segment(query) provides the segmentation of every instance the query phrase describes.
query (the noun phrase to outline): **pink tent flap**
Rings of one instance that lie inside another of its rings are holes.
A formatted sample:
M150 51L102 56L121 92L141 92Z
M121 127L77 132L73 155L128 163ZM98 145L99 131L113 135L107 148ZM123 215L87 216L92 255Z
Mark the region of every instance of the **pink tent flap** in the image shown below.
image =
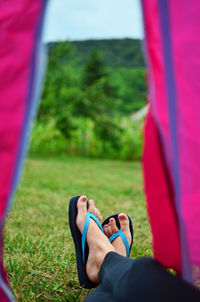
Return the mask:
M36 101L38 97L39 82L41 82L41 46L41 31L45 7L47 1L39 0L30 1L30 0L13 1L7 0L1 0L0 3L0 227L0 240L1 244L0 249L0 257L1 261L0 266L0 301L14 301L8 285L3 267L2 258L2 251L3 247L2 232L5 216L10 206L11 200L19 178L19 175L26 150L31 125L36 107Z
M200 20L199 16L200 2L196 0L189 2L185 0L180 1L166 0L142 0L145 28L147 61L149 72L149 95L151 106L151 119L157 133L156 141L161 141L161 147L154 153L151 145L150 130L146 129L146 143L144 157L144 165L145 183L149 213L154 237L154 250L156 258L167 266L183 272L183 277L189 281L197 281L200 268L200 150L200 104L199 100L200 90ZM164 155L162 161L165 165L168 177L163 175L160 179L155 175L155 165L160 166L161 151ZM161 228L162 232L156 231L162 223L158 218L162 216L166 224ZM157 190L152 185L152 178L153 174L157 183ZM165 194L161 197L160 186L166 189ZM167 255L164 249L164 241L168 242ZM152 208L152 197L155 207L156 215ZM147 162L147 157L152 160L152 165ZM172 217L167 220L167 216Z

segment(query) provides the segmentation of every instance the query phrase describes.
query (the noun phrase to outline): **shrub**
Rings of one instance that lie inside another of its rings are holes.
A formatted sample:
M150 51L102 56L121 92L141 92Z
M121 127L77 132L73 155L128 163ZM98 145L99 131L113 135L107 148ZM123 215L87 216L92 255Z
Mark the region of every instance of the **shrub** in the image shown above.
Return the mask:
M104 141L97 136L95 129L95 122L88 118L78 118L73 120L75 126L71 133L70 137L67 139L56 127L56 122L52 119L45 123L43 122L35 122L31 140L30 150L31 154L52 155L68 155L98 158L118 159L125 160L138 160L141 158L142 150L142 127L143 123L142 121L136 122L131 121L129 118L120 118L114 122L119 124L120 131L116 132L115 137L117 144L110 140Z

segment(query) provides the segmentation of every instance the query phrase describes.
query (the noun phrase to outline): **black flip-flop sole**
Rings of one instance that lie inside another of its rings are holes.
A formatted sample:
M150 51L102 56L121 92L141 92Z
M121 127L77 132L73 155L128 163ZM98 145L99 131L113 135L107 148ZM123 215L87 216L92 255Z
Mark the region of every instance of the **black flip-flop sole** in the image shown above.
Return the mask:
M78 211L77 208L77 203L80 196L75 196L77 197L72 197L69 204L69 223L71 232L75 247L76 255L77 268L79 281L81 286L87 289L93 288L97 286L97 284L96 284L89 280L89 279L86 272L86 265L88 257L89 252L89 248L86 242L85 249L85 263L83 263L81 241L82 235L77 226L76 225L76 219Z
M106 224L108 224L110 219L110 218L114 218L116 222L116 224L118 228L119 229L120 229L120 225L118 217L119 213L117 214L115 214L110 216L102 223L102 227ZM130 247L130 253L131 251L131 250L133 242L134 233L133 232L133 226L131 218L127 215L127 216L129 220L129 226L131 234L132 239L129 249Z

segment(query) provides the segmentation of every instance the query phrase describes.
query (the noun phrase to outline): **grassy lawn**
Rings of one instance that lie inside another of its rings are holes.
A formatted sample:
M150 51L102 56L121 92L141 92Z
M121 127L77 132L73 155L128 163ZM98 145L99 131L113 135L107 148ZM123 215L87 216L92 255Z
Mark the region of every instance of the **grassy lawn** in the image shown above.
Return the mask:
M23 178L15 198L12 209L7 219L5 230L5 263L12 288L17 301L83 301L84 297L88 294L88 290L82 289L79 285L76 272L76 263L74 249L68 225L67 209L70 198L75 195L84 194L88 197L96 200L96 204L102 213L104 218L114 213L124 211L133 219L134 229L134 245L131 256L152 255L151 244L151 235L148 224L143 193L142 173L140 163L72 158L63 160L49 159L31 159L27 160Z

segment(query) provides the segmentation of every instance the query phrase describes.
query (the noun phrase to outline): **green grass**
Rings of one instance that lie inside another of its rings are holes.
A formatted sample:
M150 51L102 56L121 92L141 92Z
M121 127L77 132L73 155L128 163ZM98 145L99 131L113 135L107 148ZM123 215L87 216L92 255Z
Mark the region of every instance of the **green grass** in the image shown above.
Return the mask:
M114 213L122 211L128 213L133 220L134 228L134 244L131 256L136 257L152 254L151 243L151 234L149 229L144 200L141 165L139 163L73 158L56 160L51 158L37 159L32 159L27 160L23 178L15 198L12 209L7 219L5 230L5 263L10 283L17 301L82 301L89 291L81 288L77 280L75 253L68 224L67 209L70 198L75 195L84 194L89 198L94 198L104 218Z

